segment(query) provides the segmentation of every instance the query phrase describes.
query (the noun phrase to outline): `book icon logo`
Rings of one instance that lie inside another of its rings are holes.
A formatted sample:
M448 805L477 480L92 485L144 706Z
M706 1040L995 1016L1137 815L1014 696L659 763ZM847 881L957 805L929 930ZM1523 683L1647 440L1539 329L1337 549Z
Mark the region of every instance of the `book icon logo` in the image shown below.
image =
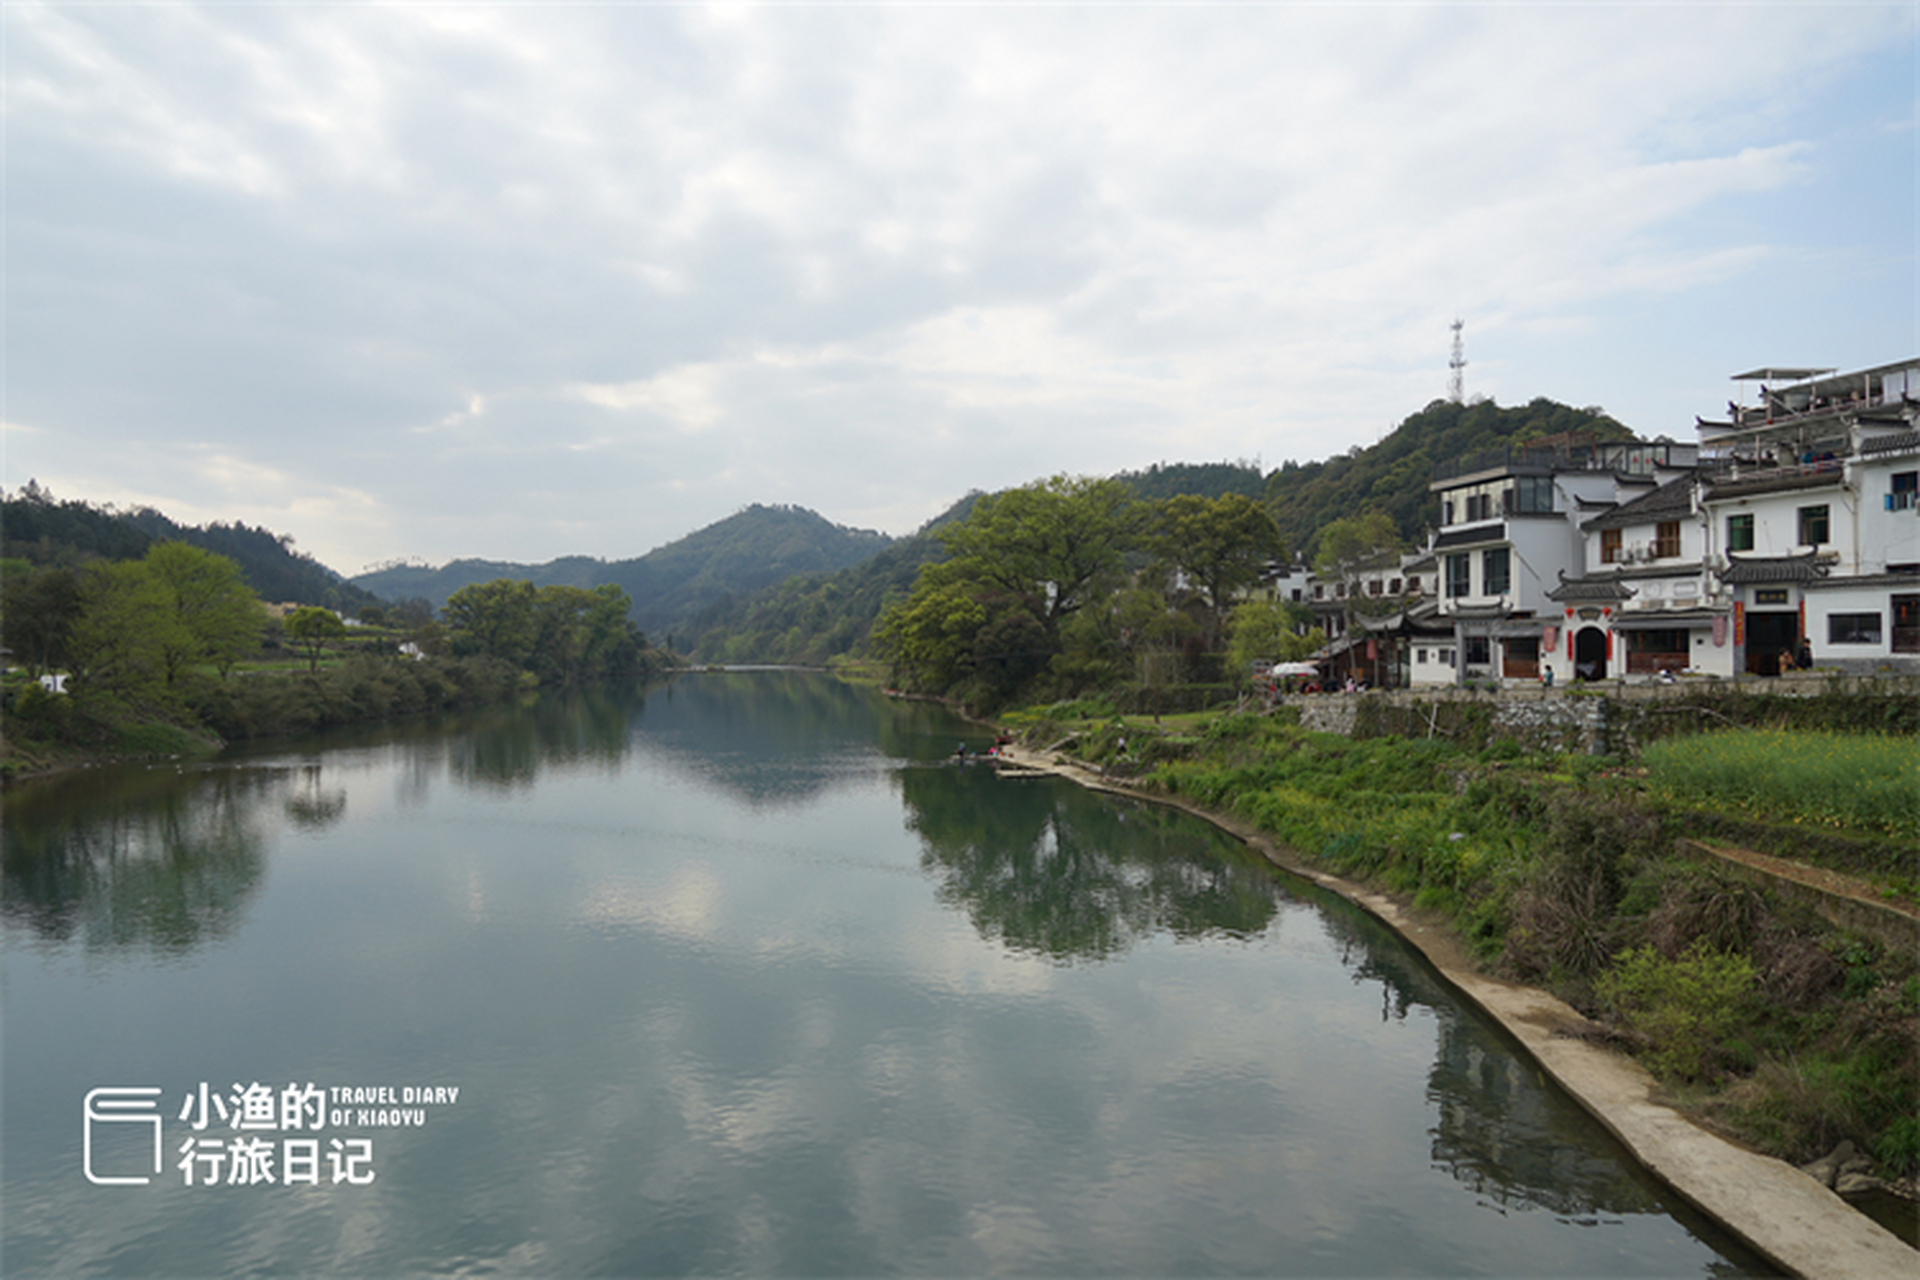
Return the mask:
M160 1087L101 1087L87 1093L83 1103L83 1169L88 1180L96 1185L119 1186L145 1185L162 1170L162 1121L158 1102ZM108 1172L95 1171L96 1127L100 1127L101 1158ZM144 1133L128 1126L151 1126L150 1154Z

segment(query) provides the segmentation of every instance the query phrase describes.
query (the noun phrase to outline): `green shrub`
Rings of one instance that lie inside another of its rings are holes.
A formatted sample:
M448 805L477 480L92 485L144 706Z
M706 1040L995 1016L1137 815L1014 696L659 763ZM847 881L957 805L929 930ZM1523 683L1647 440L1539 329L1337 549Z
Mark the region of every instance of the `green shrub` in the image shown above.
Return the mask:
M1620 953L1614 967L1595 979L1595 993L1622 1025L1646 1040L1645 1062L1660 1076L1690 1080L1703 1078L1722 1042L1746 1018L1757 975L1745 956L1713 950L1703 938L1677 959L1665 958L1650 944Z

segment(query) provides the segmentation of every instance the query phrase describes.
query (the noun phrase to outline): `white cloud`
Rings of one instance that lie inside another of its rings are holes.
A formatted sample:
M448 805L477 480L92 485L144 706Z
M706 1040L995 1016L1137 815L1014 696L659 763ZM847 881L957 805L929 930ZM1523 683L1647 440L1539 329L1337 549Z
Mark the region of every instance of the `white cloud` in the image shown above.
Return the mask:
M130 460L189 441L321 491L356 494L304 529L284 483L258 489L256 506L323 556L637 554L752 501L797 501L849 521L937 511L969 488L1188 457L1324 457L1376 436L1443 390L1448 320L1466 316L1479 390L1591 400L1586 373L1623 379L1616 411L1650 385L1700 387L1699 403L1642 402L1646 414L1680 422L1718 395L1725 346L1776 354L1813 321L1734 311L1739 291L1786 286L1806 314L1840 314L1819 339L1859 348L1910 327L1912 155L1886 136L1911 124L1911 6L1721 6L1499 5L1098 8L333 6L69 8L8 6L11 415L50 432L11 438L9 468L72 476L79 449L97 500L153 488ZM1841 172L1907 202L1812 199ZM1697 351L1648 337L1646 307L1704 335ZM1827 294L1871 262L1890 280L1885 295ZM1821 361L1871 363L1889 352L1821 349ZM370 528L401 541L363 551Z

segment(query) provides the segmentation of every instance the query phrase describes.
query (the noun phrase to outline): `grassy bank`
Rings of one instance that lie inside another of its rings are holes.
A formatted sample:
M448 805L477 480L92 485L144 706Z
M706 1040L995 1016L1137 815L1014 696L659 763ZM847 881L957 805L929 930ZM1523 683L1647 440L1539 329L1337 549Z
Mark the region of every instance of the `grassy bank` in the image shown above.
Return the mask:
M1039 746L1069 739L1068 752L1131 782L1251 823L1325 870L1395 891L1448 918L1485 970L1551 990L1584 1012L1653 1071L1689 1113L1769 1153L1804 1164L1848 1138L1891 1179L1919 1168L1920 978L1913 953L1824 924L1803 901L1736 877L1714 859L1680 853L1676 837L1733 830L1769 836L1777 853L1846 871L1892 899L1911 894L1920 817L1920 760L1913 737L1741 731L1665 739L1638 760L1527 754L1509 739L1477 752L1440 739L1350 738L1304 731L1281 716L1118 717L1105 703L1074 703L1008 717Z
M56 696L31 683L12 690L0 706L0 777L15 777L115 759L210 754L224 742L285 735L492 702L516 695L530 686L533 678L509 665L485 658L404 660L356 654L310 671L304 663L225 677L190 671L171 686L155 686L136 699L98 690Z

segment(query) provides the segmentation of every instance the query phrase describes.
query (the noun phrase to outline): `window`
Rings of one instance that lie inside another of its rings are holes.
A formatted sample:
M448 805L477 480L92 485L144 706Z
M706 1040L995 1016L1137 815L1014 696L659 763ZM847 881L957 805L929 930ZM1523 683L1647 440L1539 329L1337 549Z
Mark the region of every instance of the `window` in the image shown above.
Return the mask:
M1470 665L1485 665L1491 662L1491 644L1489 638L1484 636L1469 636L1464 641L1466 663Z
M1382 592L1382 585L1379 579L1373 579L1368 581L1367 586L1367 594L1371 596L1379 596Z
M1424 665L1428 663L1428 650L1424 648L1417 648L1415 652L1415 662L1419 665Z
M1462 552L1446 556L1446 594L1450 597L1461 597L1469 594L1469 557Z
M1481 493L1468 496L1466 500L1466 521L1471 522L1492 518L1492 508L1491 495Z
M1920 471L1893 474L1887 505L1888 510L1909 510L1920 504Z
M1618 563L1621 559L1621 549L1622 537L1620 529L1606 529L1601 532L1601 560L1603 564Z
M1345 599L1347 592L1347 587L1345 583L1337 583L1335 586L1335 597L1338 599Z
M1899 653L1920 653L1920 595L1893 595L1890 600L1893 617L1892 636L1892 651Z
M1522 476L1515 479L1515 487L1503 493L1503 506L1508 513L1527 514L1553 514L1553 487L1552 478L1547 476Z
M1421 579L1417 576L1411 576L1406 581L1406 591L1410 594L1419 594L1421 590Z
M1749 551L1754 550L1754 518L1751 513L1728 516L1726 524L1726 544L1728 552Z
M1488 549L1482 553L1483 595L1505 595L1510 589L1510 556L1509 549L1503 547Z
M1389 584L1389 594L1396 595L1402 594L1402 580L1399 578L1392 578Z
M1324 598L1324 584L1316 584L1313 588L1313 599L1319 600Z
M1829 507L1823 504L1817 506L1803 507L1798 510L1799 544L1814 546L1825 544L1830 540Z
M1454 502L1450 499L1442 501L1442 526L1448 526L1454 524Z
M1655 558L1671 558L1680 556L1680 523L1676 521L1657 522L1654 552Z
M1828 621L1828 643L1833 644L1879 644L1882 639L1882 614L1876 613L1830 614Z

